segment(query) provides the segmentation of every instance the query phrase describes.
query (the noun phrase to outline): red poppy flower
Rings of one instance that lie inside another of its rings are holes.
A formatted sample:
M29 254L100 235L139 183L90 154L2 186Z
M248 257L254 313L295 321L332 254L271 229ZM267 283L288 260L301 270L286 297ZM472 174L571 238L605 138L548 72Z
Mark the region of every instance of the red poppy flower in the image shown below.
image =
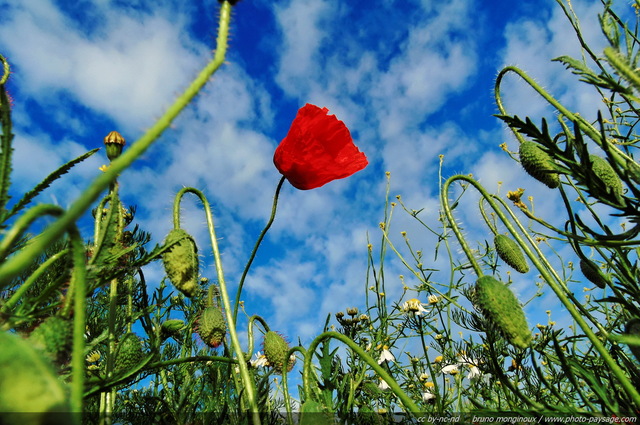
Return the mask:
M334 180L347 177L365 168L368 164L367 158L354 144L349 131L345 124L333 115L327 115L329 109L307 104L298 111L286 137L281 142L274 153L274 163L276 167L289 181L295 187L302 190L314 189Z

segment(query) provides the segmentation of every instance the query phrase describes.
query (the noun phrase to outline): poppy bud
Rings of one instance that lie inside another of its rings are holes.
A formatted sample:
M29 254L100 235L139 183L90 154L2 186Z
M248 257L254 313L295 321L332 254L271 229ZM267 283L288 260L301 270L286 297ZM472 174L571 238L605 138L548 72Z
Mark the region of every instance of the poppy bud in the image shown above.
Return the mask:
M197 255L197 247L193 239L187 232L182 229L173 229L167 236L165 240L165 245L173 245L163 254L162 258L167 275L175 287L188 297L195 296L198 286L199 261Z
M61 360L64 355L69 353L72 345L72 323L69 321L57 316L51 316L46 319L30 334L29 339L33 346L49 355L52 360Z
M518 300L511 290L504 284L493 277L487 275L479 278L476 283L475 290L474 304L481 310L486 319L493 323L512 344L523 349L528 347L531 343L532 337L524 312Z
M144 353L141 341L134 333L127 333L117 346L116 351L114 369L116 374L125 373L139 365L144 360Z
M499 257L507 264L520 273L527 273L529 270L529 266L523 253L518 244L513 240L505 235L499 234L494 237L494 246Z
M599 267L592 262L588 260L581 260L579 265L580 269L583 274L588 280L599 288L604 289L607 283L607 282L600 272Z
M222 311L218 307L210 306L203 310L199 320L198 334L206 344L213 348L218 347L222 342L226 334L226 325Z
M597 177L604 186L607 194L610 194L614 196L618 202L622 202L623 187L620 178L606 159L595 155L590 155L589 158L592 164L592 171L594 176Z
M274 368L275 372L279 374L283 373L285 362L288 366L288 371L291 371L295 362L295 357L293 356L289 359L285 358L290 348L286 340L280 334L270 331L265 334L263 346L265 356L270 365Z
M125 144L125 139L116 131L112 131L104 138L104 142L106 149L107 156L111 162L112 161L119 157L122 151Z
M540 148L535 142L526 141L520 144L519 151L521 165L527 173L550 188L557 188L560 183L558 174L555 172L554 162L550 155Z

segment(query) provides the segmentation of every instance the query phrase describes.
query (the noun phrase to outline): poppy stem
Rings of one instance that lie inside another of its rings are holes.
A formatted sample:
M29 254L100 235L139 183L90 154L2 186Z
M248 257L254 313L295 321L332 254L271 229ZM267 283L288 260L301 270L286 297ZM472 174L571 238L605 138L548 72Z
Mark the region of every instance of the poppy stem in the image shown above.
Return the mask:
M286 178L283 175L278 184L275 193L272 208L271 215L267 223L258 238L251 253L250 257L245 267L238 285L237 296L236 294L234 309L234 321L237 317L240 298L245 279L257 253L258 249L266 234L270 228L275 218L279 195L281 189Z

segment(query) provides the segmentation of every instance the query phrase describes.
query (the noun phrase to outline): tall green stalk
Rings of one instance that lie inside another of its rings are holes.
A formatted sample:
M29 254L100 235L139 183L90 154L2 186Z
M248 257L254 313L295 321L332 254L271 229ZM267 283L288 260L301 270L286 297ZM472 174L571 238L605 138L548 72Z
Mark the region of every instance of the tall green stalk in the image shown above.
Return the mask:
M213 58L187 88L152 127L118 158L112 162L105 172L99 175L62 216L44 231L29 245L5 262L0 265L0 288L26 268L47 247L62 236L67 229L87 211L100 195L105 190L116 180L117 176L125 170L151 146L202 89L224 62L226 53L231 13L231 4L227 0L221 4L216 50Z
M255 384L249 373L246 360L237 333L234 316L231 312L231 306L226 283L224 275L220 253L215 232L215 227L209 202L202 192L194 188L187 187L180 190L176 196L174 204L174 223L179 223L179 206L182 196L187 193L192 193L196 195L202 203L205 210L209 235L213 253L221 299L223 303L223 308L226 318L233 350L238 360L238 367L241 379L244 386L244 393L252 415L252 420L254 425L260 425L261 421L256 396L256 389Z

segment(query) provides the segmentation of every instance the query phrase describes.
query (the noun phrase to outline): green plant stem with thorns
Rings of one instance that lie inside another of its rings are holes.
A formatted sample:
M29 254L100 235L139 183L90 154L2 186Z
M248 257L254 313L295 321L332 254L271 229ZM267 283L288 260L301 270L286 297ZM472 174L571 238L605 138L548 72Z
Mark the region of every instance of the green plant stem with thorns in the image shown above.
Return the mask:
M174 225L180 222L180 201L185 193L193 193L199 198L204 207L207 221L207 226L211 242L220 293L233 350L238 358L238 367L244 388L244 393L252 414L252 418L254 425L258 425L261 423L259 414L259 410L256 397L256 389L254 381L251 378L244 355L236 330L234 317L231 312L231 306L222 266L221 256L217 242L214 223L209 202L201 191L188 187L180 190L177 194L175 199L173 213Z
M173 121L200 91L224 62L226 54L232 4L225 0L221 5L215 54L213 58L159 120L141 137L108 166L106 171L97 177L92 183L61 217L44 231L27 246L0 266L0 288L5 286L31 263L46 248L61 237L82 215L116 179L118 175L126 169L149 148L170 125Z
M640 394L629 379L618 365L609 352L596 335L575 306L556 279L557 275L552 275L548 270L553 270L548 262L544 259L544 264L539 260L545 258L536 246L538 256L531 251L529 244L525 244L520 235L495 202L490 194L474 179L465 175L455 175L445 181L441 193L441 204L448 221L462 248L478 277L482 276L483 272L466 242L453 216L448 197L450 185L457 180L462 180L470 184L477 189L524 251L526 255L538 270L543 278L551 288L593 345L627 394L633 400L636 405L640 406ZM526 232L531 246L535 245ZM604 332L603 336L608 337L608 333Z

